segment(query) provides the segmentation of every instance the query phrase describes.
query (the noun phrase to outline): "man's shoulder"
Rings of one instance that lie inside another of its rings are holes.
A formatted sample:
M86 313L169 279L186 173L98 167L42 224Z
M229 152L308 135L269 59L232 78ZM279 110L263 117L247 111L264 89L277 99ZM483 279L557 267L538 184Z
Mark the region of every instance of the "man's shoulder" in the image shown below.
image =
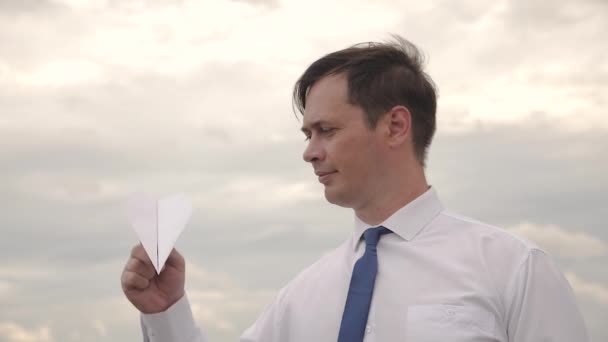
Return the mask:
M534 242L510 229L491 224L459 213L451 210L444 209L437 218L436 222L440 226L449 227L449 232L458 235L462 235L466 238L475 239L494 248L508 248L525 255L533 251L539 251L543 252L545 251Z
M287 292L299 287L308 288L311 284L315 284L326 281L328 276L335 275L336 270L340 269L340 262L343 262L345 254L350 245L350 240L347 239L338 246L326 252L318 259L315 262L303 269L294 276L285 287Z
M551 257L539 246L525 237L517 234L513 229L507 229L472 218L449 210L444 210L435 220L430 230L429 242L440 241L443 253L457 260L465 261L476 270L482 270L503 296L509 291L508 286L531 258L540 257L544 259Z

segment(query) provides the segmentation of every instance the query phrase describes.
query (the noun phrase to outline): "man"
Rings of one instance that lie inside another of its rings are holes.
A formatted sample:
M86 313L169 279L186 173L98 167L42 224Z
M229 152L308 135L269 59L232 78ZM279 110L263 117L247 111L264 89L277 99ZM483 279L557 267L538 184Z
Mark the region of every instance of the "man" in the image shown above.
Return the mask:
M240 339L244 342L323 342L422 341L587 342L585 327L571 288L552 260L536 245L502 230L458 215L444 209L435 190L427 184L424 171L426 154L435 130L436 93L432 81L423 71L421 56L414 45L396 36L396 42L361 44L324 56L309 67L294 86L294 102L303 115L303 131L309 143L303 155L323 185L326 199L332 204L354 209L354 233L337 248L303 271L284 287ZM174 249L164 271L157 276L142 247L136 245L123 272L122 285L127 298L140 310L144 338L153 341L198 342L207 340L194 322L184 290L185 261Z

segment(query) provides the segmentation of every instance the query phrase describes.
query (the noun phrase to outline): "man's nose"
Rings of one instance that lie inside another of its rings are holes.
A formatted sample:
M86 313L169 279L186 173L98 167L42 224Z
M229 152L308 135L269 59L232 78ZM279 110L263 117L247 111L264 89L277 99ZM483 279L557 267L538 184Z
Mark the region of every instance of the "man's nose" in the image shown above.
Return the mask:
M312 162L318 160L323 160L325 156L324 150L318 140L313 137L308 141L308 144L303 153L303 157L304 161L308 162Z

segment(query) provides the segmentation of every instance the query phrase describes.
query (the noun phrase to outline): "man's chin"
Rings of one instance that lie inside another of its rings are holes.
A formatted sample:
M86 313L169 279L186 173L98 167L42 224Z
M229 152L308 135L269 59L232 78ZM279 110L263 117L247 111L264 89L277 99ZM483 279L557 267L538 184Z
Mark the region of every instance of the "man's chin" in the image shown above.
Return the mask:
M345 198L344 194L337 193L334 189L330 189L327 185L324 192L326 200L330 203L336 205L347 208L352 208L353 206L347 198Z

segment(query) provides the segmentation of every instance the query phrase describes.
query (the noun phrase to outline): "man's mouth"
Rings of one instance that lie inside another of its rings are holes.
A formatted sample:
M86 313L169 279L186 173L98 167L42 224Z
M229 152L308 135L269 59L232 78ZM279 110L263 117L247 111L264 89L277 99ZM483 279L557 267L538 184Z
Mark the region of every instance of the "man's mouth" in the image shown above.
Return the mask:
M337 173L337 171L327 171L329 172L321 171L316 171L315 173L318 177L319 182L323 184L327 184L333 174Z

